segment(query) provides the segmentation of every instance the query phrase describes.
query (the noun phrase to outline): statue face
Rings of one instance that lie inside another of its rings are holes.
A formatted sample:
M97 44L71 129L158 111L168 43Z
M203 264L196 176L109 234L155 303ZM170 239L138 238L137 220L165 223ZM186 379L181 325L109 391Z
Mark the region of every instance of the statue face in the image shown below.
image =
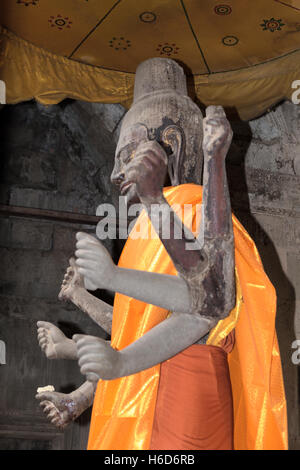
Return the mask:
M115 155L115 163L113 171L111 175L111 181L119 187L121 195L126 196L128 202L139 202L135 183L129 180L127 173L128 168L133 159L140 144L155 140L163 147L168 157L168 172L171 184L176 185L180 184L180 177L182 158L184 149L183 140L183 131L169 119L162 119L161 127L155 127L156 131L152 130L152 134L150 139L147 126L139 123L126 126L126 121L122 127Z
M122 196L126 196L128 202L138 202L139 200L136 190L136 186L134 182L128 180L127 175L126 175L128 166L131 162L135 155L135 153L139 144L149 141L147 127L142 124L136 124L130 127L122 126L122 127L115 155L115 162L111 177L111 182L117 185Z
M133 105L124 118L115 155L115 164L111 177L111 181L118 186L121 195L126 196L128 202L139 202L135 184L127 177L128 166L132 161L140 144L151 141L155 141L162 146L168 156L168 183L174 186L188 182L201 183L202 165L203 160L201 151L202 143L202 114L198 107L189 98L173 94L162 96L156 94Z

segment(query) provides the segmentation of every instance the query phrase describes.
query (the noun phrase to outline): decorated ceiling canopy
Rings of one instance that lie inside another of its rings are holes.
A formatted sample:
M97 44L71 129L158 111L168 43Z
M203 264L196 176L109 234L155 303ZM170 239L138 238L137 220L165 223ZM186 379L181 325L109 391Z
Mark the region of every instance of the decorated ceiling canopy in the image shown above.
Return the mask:
M174 59L183 65L190 78L190 87L203 104L221 104L226 107L235 108L242 118L249 119L265 111L267 107L285 98L290 98L293 91L292 82L300 78L300 0L227 0L223 3L216 0L28 0L1 0L2 47L1 62L1 78L7 82L7 101L13 103L34 97L45 104L51 104L67 97L93 101L131 103L134 75L137 65L144 60L153 57L166 57Z

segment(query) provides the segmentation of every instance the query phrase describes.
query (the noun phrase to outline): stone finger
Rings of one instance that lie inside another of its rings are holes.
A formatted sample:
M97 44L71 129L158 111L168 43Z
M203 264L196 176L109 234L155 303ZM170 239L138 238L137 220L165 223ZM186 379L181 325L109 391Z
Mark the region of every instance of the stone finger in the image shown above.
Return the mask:
M99 246L100 242L99 241L93 242L89 241L91 240L81 239L83 240L79 240L76 244L76 249L94 250L95 248L95 246ZM75 262L76 264L76 261Z
M92 256L90 258L86 258L78 257L76 260L76 265L80 267L83 267L88 269L92 267L95 269L96 267L97 269L97 262L95 261L95 257L96 257L95 253L91 253Z
M52 404L49 400L45 400L45 401L40 402L40 406L43 408L49 405L49 404L53 405ZM36 397L38 399L39 399L37 395Z
M72 340L76 342L76 345L79 345L81 343L83 342L81 341L89 335L79 334L75 334L72 336Z
M43 336L39 338L39 344L42 348L43 345L47 345L48 344L48 340L47 336Z
M219 120L216 118L208 118L210 119L205 119L203 123L204 123L205 126L209 126L205 128L211 131L211 128L215 128L216 129L220 128L220 126L223 126L223 121Z
M50 419L57 417L59 413L57 409L53 408L48 414L47 417Z
M144 159L145 155L138 155L140 156L135 156L135 158L131 160L131 162L127 165L126 170L126 174L129 170L133 169L137 169L144 165Z
M37 324L38 327L41 328L46 328L44 329L50 328L48 327L52 324L51 323L42 321L38 321Z
M78 268L78 272L85 278L89 278L89 276L90 272L83 268Z
M52 328L53 324L49 322L38 322L42 324L41 326L43 327L46 332L50 329Z
M107 343L106 340L90 335L78 334L76 334L72 336L72 338L76 343L78 347L84 346L85 344L98 343Z
M48 405L43 409L44 413L45 413L49 416L51 412L51 410L52 412L54 408L52 403L49 405Z
M153 166L161 165L162 161L166 165L168 160L166 154L161 152L155 152L152 150L147 151L149 152L141 153L137 153L136 157L134 158L142 158L144 161L148 159Z
M77 261L78 269L79 273L81 269L85 271L85 276L87 277L95 280L95 273L99 279L100 275L101 276L103 270L101 266L101 262L100 264L90 259L91 260L79 258Z
M54 406L53 404L53 400L55 397L55 393L57 392L42 392L38 394L37 393L36 398L39 400L44 400L44 403L46 403L50 404Z
M91 363L100 364L98 363L104 362L105 358L105 356L100 353L94 352L92 352L79 357L78 363L80 367L87 365Z
M47 349L48 343L46 342L39 342L39 345L43 352L44 351Z
M100 367L98 363L90 363L85 365L80 368L80 371L82 375L87 375L85 374L92 373L98 375L100 378L101 376L101 368L102 370L105 368Z
M85 249L80 249L75 251L75 256L76 254L77 259L80 258L88 259L93 260L95 259L95 253L93 249L93 251Z
M97 242L98 240L93 236L89 234L82 232L77 232L76 234L76 238L78 241L83 240L89 240L91 242Z
M99 376L97 374L93 373L90 373L86 374L86 377L87 381L92 382L98 382L99 378Z
M62 422L61 424L60 416L57 416L53 418L52 417L51 422L52 424L59 427L62 427Z
M40 340L46 338L47 332L46 334L45 330L38 330L37 335L38 340Z
M168 159L167 155L165 151L161 145L156 141L151 141L143 142L142 143L138 145L136 152L136 156L138 156L141 154L145 155L146 154L152 154L157 156L166 163L167 163Z
M206 108L206 117L226 117L225 111L224 110L222 106L216 105L218 106L211 105Z

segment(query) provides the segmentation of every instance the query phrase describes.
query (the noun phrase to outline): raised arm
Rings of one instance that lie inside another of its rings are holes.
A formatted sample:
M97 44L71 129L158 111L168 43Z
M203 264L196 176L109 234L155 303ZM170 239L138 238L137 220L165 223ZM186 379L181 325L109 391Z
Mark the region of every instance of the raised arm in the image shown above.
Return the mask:
M163 196L161 185L167 158L162 149L156 142L148 142L140 147L132 163L132 174L135 170L139 196L161 240L173 261L180 276L185 282L188 288L189 296L189 312L199 314L203 316L225 318L235 305L234 245L230 198L228 189L225 165L225 160L232 138L232 131L222 106L209 106L206 112L206 117L203 122L203 143L204 163L202 217L199 238L196 240L188 229L184 227L176 214L169 207L171 225L170 232L171 237L163 238L163 216L153 216L153 204L160 204L162 208L169 205ZM181 235L178 239L171 236L181 230ZM129 175L127 179L134 180L133 176Z
M232 130L222 107L218 106L209 106L206 111L206 117L203 123L204 129L203 150L204 156L202 222L201 226L200 241L201 245L207 240L218 238L227 239L233 237L232 224L231 207L225 165L225 159L232 140Z

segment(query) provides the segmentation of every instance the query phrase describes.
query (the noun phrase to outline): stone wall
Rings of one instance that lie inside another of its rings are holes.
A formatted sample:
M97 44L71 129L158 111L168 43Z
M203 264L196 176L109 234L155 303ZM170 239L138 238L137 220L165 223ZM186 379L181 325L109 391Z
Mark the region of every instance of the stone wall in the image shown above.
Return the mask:
M39 348L36 331L36 321L43 320L56 324L70 337L77 332L105 336L102 330L72 304L59 302L57 297L70 256L74 254L76 231L83 231L95 234L95 225L81 225L62 220L8 216L0 218L0 255L1 259L0 282L0 339L6 342L6 365L0 366L0 449L86 449L90 412L86 413L64 433L56 430L45 418L34 397L38 386L53 384L57 391L68 393L83 382L84 378L79 372L77 362L47 360ZM14 106L6 106L1 112L1 151L0 204L43 209L95 216L97 205L104 202L113 202L118 198L109 181L120 120L125 110L120 106L96 106L68 101L61 105L45 108L32 102ZM117 261L121 248L117 242L107 240L106 246ZM112 304L113 296L107 292L99 292L100 296Z
M289 448L300 448L299 423L299 403L298 366L292 363L292 344L296 337L300 339L300 287L299 283L300 257L300 176L299 167L300 145L300 107L287 102L281 104L262 117L247 123L233 123L235 138L228 161L228 170L233 210L256 243L266 272L275 287L277 295L277 316L276 323L284 376L288 408L289 434Z
M57 296L64 273L75 247L75 233L79 230L95 233L95 226L37 218L6 216L0 219L0 254L1 258L0 285L0 340L5 340L7 351L7 365L0 365L0 448L75 449L85 448L88 430L90 412L86 413L64 433L56 431L45 419L34 398L37 386L52 384L60 391L70 391L83 381L76 363L65 361L48 361L39 349L36 337L36 320L45 320L57 324L69 336L78 331L90 334L105 335L93 322L72 305L59 303ZM299 415L298 367L291 362L293 339L300 337L299 281L300 197L300 136L300 107L284 102L264 116L249 123L233 121L234 139L227 161L227 166L233 210L257 244L265 269L276 289L278 298L277 329L281 351L289 414L290 448L300 448ZM0 204L95 215L96 207L103 202L117 203L117 195L109 180L120 123L125 110L120 106L66 101L59 105L46 108L32 102L6 107L1 111L1 151ZM122 247L122 241L106 241L106 245L116 261ZM111 293L97 292L109 302L113 301Z

